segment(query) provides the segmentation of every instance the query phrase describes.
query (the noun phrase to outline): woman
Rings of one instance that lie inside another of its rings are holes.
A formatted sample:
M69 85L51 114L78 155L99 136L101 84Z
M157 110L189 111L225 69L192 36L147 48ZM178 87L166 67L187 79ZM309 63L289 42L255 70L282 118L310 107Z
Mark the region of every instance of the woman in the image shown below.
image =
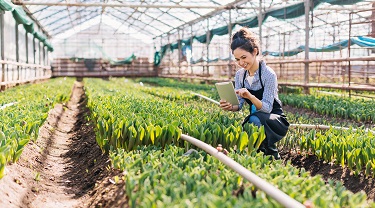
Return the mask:
M225 110L230 111L240 111L245 101L250 105L250 115L246 117L243 124L248 122L258 126L264 125L265 128L266 138L259 147L258 151L262 151L266 155L271 155L276 159L281 159L275 143L282 139L286 135L289 125L288 121L287 121L282 109L282 104L278 96L278 88L277 77L272 68L268 67L264 61L256 59L260 48L258 41L251 31L246 28L242 28L231 37L231 49L237 63L241 68L236 72L235 79L235 90L240 102L240 105L233 105L224 100L220 100L220 107Z

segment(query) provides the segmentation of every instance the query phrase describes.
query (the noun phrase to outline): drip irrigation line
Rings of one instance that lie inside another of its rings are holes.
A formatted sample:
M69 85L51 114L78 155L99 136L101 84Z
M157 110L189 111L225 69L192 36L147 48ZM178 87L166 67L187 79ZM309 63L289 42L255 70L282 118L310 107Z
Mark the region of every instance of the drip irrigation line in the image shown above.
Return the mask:
M7 107L11 106L15 104L17 104L17 102L13 102L11 103L10 103L0 106L0 110L2 110L6 108Z
M324 125L316 124L290 124L290 127L293 128L298 128L311 129L315 129L328 130L331 128L341 130L351 130L356 131L359 129L345 127L333 126ZM221 104L217 101L207 97L199 94L197 93L191 93L193 94L204 99L205 99L218 105L220 105ZM375 133L375 131L371 130L367 128L366 127L365 132L370 132Z
M219 105L221 104L217 101L203 95L197 93L193 93L192 91L192 95L193 94L204 99L205 99L218 105Z
M290 124L290 127L295 128L315 129L328 130L331 128L341 130L349 130L356 131L359 129L345 127L333 126L315 124ZM371 130L367 128L363 130L366 132L370 132L375 133L375 131Z
M197 139L187 135L181 133L181 139L190 143L202 149L208 153L212 156L218 159L223 163L228 166L239 174L247 180L263 191L278 202L285 207L295 208L304 207L305 206L280 190L271 184L261 178L244 167L238 163L215 148Z

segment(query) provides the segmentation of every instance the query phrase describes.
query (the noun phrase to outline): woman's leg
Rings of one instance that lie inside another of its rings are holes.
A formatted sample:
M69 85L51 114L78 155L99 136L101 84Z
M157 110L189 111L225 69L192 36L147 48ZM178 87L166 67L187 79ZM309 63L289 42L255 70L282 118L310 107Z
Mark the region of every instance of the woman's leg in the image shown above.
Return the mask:
M259 127L262 125L260 120L257 116L254 115L250 116L250 117L248 122L253 124Z
M256 116L252 115L252 117L251 115L248 122L254 124L256 126L260 127L262 125L260 119ZM265 155L266 153L266 148L267 140L265 139L260 145L258 149L257 148L257 152L261 152L260 151L264 153Z
M280 154L279 156L278 150L276 146L276 144L268 145L268 139L266 138L261 144L258 149L257 152L261 151L266 155L271 155L275 158L273 159L280 159ZM253 124L259 127L262 125L260 119L256 116L254 115L250 116L250 117L248 122Z

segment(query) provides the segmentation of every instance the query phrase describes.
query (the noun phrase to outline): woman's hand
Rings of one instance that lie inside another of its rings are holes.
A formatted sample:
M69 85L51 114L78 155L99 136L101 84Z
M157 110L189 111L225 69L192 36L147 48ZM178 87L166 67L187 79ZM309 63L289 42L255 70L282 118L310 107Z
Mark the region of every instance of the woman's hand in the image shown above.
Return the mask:
M232 111L233 109L233 108L232 104L224 100L220 100L220 106L223 110Z
M236 94L244 98L246 98L250 100L253 95L245 88L240 88L242 89L235 90Z

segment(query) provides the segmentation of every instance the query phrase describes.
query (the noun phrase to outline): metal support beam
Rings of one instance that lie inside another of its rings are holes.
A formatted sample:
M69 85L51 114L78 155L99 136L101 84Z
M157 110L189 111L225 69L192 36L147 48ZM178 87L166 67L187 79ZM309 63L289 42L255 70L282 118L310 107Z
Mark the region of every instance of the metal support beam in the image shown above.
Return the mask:
M181 40L182 38L180 37L182 37L180 33L180 30L178 30L178 42L177 40L178 48L178 74L181 74L181 69L182 53L182 49Z
M259 6L258 10L259 8L258 20L259 36L259 40L260 48L259 47L258 51L259 54L261 54L261 52L259 49L261 49L262 47L263 38L262 37L262 24L263 20L262 7L262 0L259 0Z
M1 52L1 60L3 60L5 59L5 55L4 38L4 15L5 11L0 11L0 38L1 44L0 42ZM0 78L1 83L5 83L5 64L3 63L1 65L2 71L1 80ZM6 86L4 85L0 85L0 91L4 91Z
M207 20L207 26L206 41L206 54L207 58L206 65L207 75L209 75L209 48L211 36L209 27L210 23L209 22L209 17ZM204 75L204 71L203 69L203 73Z
M310 38L309 29L309 18L310 4L310 0L306 0L304 1L305 9L305 61L308 61L309 59L309 36ZM308 85L309 81L309 63L306 62L304 65L304 71L305 75L304 82L305 85ZM306 94L309 94L309 88L305 87L304 90Z
M190 40L190 45L191 43L190 47L191 45L190 50L191 50L190 53L191 53L190 60L189 59L190 66L191 74L193 74L193 64L190 62L194 59L192 58L193 56L193 49L192 45L193 47L193 40L194 40L193 36L194 38L193 33L193 27L194 26L190 25L190 35L191 33Z
M21 7L23 8L23 9L26 13L27 15L28 13L28 17L29 17L37 24L40 29L47 37L47 38L51 38L51 37L47 31L46 29L45 31L45 29L39 21L40 20L36 19L26 6Z
M224 6L224 8L216 7L210 7L212 10L212 8L215 10L213 11L208 13L198 18L188 22L184 24L179 26L178 28L183 28L187 25L192 25L196 23L204 20L208 18L222 13L225 12L225 9L230 9L237 8L237 5L243 4L249 1L247 0L237 0ZM165 34L171 33L173 30L173 29L169 31L164 33ZM163 34L159 36L163 36Z
M26 58L26 62L28 65L29 61L29 45L28 34L30 33L26 32L25 34L25 38L26 52L25 50ZM28 77L28 76L27 72L31 70L30 69L29 67L25 67L25 79L29 78Z
M19 27L18 29L19 24L17 23L15 23L15 37L16 41L15 39L16 43L16 61L19 62ZM17 80L20 80L20 66L17 66Z
M231 49L230 45L231 46L232 30L232 17L231 10L227 11L229 12L228 29L229 42L228 46L229 45L228 67L227 70L228 68L228 72L227 74L229 79L233 78L232 77L232 72L231 57L232 53Z
M205 5L166 5L156 4L152 5L144 4L131 4L125 3L117 4L119 3L114 4L108 3L82 3L54 2L32 2L18 1L13 4L20 5L32 5L53 6L68 6L85 7L117 7L138 8L154 8L158 9L159 8L175 8L182 9L180 8L191 9L208 9L223 10L229 8L225 5L221 6Z

